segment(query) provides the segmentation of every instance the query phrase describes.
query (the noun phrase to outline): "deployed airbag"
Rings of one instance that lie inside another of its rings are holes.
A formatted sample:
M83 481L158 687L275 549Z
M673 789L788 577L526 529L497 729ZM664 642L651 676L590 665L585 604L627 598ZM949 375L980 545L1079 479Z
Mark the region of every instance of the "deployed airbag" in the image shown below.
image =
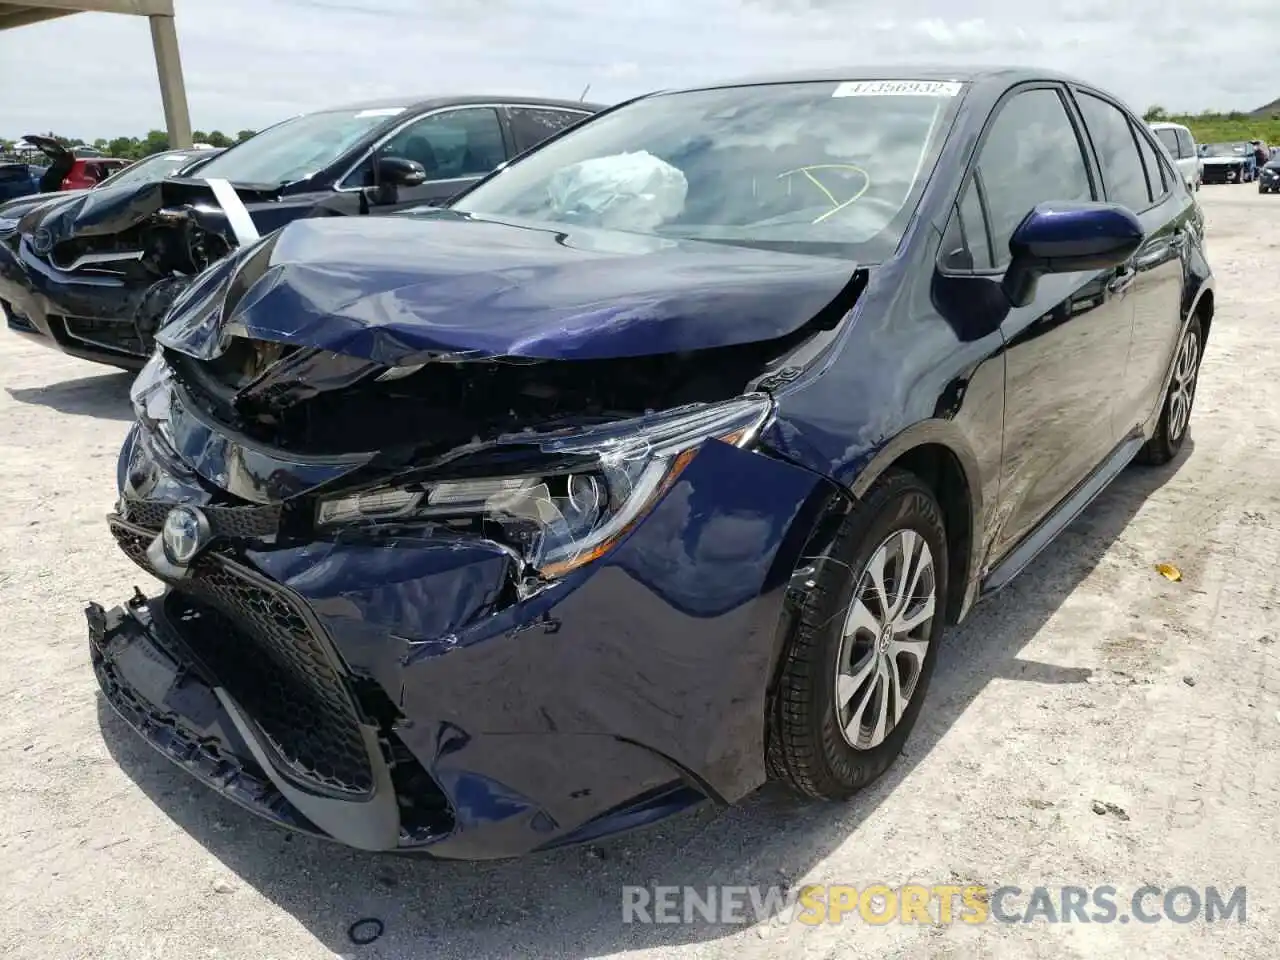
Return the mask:
M682 171L644 150L585 160L562 168L553 175L548 186L549 198L555 219L585 223L602 228L646 232L677 216L683 210L688 190L687 180Z

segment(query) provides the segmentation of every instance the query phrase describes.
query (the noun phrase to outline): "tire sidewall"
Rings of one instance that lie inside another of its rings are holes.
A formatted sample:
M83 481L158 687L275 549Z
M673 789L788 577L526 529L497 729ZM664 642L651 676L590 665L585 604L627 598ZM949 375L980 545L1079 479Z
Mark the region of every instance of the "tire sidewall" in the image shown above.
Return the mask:
M820 726L815 735L832 778L839 783L851 785L851 793L881 773L901 751L925 700L945 622L948 561L946 536L941 509L927 487L912 478L895 484L896 489L842 540L851 547L830 559L823 571L828 580L824 614L828 618L819 661L815 666L815 700L820 704L815 717ZM837 723L835 689L839 657L843 642L844 613L853 601L855 590L874 552L891 534L908 528L924 538L933 556L936 590L936 610L928 635L930 645L916 687L900 722L881 744L867 750L858 750L847 743Z
M1175 438L1170 435L1173 394L1173 384L1172 373L1163 403L1161 416L1156 434L1154 438L1160 445L1160 461L1165 462L1174 458L1180 451L1190 433L1191 417L1194 411L1194 403L1198 389L1199 369L1203 359L1204 342L1202 330L1197 316L1193 317L1179 340L1173 361L1175 368L1187 337L1195 335L1197 344L1196 370L1194 375L1186 423L1180 435Z

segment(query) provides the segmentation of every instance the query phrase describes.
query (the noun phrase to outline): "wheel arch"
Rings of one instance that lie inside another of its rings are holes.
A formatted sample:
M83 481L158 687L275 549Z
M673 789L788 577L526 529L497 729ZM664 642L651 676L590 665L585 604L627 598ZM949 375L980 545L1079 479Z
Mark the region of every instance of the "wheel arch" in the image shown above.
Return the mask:
M1214 314L1215 302L1215 296L1212 286L1205 284L1192 304L1189 316L1197 317L1200 323L1202 345L1207 343L1208 337Z
M979 554L984 512L982 475L977 458L958 427L949 420L929 420L916 424L899 434L879 450L859 473L848 488L853 497L861 498L885 472L891 469L905 470L920 478L933 492L943 512L947 530L948 574L947 622L957 623L967 612L973 601L972 582L980 565Z

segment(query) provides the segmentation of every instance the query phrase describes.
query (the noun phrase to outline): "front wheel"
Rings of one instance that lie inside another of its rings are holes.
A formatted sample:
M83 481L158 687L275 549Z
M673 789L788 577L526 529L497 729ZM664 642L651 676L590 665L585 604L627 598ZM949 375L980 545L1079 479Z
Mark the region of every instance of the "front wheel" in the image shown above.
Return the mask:
M947 586L947 543L942 512L930 488L910 472L890 471L877 481L841 524L828 557L821 560L801 605L797 628L786 647L768 724L769 769L803 795L824 800L846 800L884 773L900 753L921 708L932 672L945 617Z
M1193 317L1184 333L1175 358L1173 372L1165 397L1160 417L1154 434L1140 450L1138 461L1148 465L1161 465L1173 459L1181 449L1189 430L1189 422L1195 396L1203 344L1201 328L1197 318Z

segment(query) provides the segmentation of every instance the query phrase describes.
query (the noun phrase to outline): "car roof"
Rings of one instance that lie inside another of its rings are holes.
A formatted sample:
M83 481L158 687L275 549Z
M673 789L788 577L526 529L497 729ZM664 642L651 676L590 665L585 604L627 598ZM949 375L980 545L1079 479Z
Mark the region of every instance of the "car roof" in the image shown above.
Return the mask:
M406 95L399 97L387 97L341 104L308 112L314 113L356 110L403 108L416 111L454 106L500 104L556 107L595 112L605 109L604 105L583 101L507 95L497 96L441 96L431 97Z
M749 76L685 88L691 90L786 83L858 81L863 80L926 80L963 82L976 85L990 83L1006 86L1026 81L1047 80L1094 86L1076 77L1051 70L1012 65L988 65L984 66L945 64L905 65L832 67Z

